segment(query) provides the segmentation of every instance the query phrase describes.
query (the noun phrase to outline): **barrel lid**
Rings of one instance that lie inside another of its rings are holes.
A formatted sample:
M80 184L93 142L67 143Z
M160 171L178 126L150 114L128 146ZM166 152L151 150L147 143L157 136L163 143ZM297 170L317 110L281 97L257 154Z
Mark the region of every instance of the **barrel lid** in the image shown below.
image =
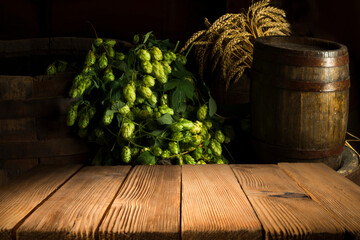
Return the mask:
M301 56L318 57L336 57L346 55L348 54L346 46L342 44L332 41L316 38L305 37L285 36L268 36L266 37L260 37L255 40L255 47L260 48L265 48L269 50L280 52L283 54L288 54Z
M264 57L270 61L279 61L282 63L288 63L289 65L331 67L346 65L349 61L347 48L345 45L335 42L322 39L306 37L284 36L269 36L265 37L260 37L255 40L254 49L254 59L259 58L263 59Z

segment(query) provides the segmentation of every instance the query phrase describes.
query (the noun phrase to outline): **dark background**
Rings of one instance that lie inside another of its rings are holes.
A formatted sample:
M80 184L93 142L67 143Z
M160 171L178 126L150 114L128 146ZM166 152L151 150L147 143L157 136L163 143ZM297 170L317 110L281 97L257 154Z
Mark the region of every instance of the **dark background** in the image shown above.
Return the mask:
M168 38L173 41L180 40L180 47L195 32L204 28L203 19L207 17L212 22L227 12L236 13L250 6L252 0L217 0L213 1L201 0L157 0L153 1L145 0L133 0L129 1L115 0L13 0L0 2L0 40L7 40L46 37L95 37L94 32L88 21L92 23L99 37L106 38L114 38L127 41L131 41L133 35L153 31L158 38ZM346 45L349 51L351 78L349 130L359 135L359 111L360 41L360 19L358 15L360 11L360 1L356 0L339 1L335 0L278 0L273 3L286 11L288 19L292 26L294 35L314 37L336 41Z

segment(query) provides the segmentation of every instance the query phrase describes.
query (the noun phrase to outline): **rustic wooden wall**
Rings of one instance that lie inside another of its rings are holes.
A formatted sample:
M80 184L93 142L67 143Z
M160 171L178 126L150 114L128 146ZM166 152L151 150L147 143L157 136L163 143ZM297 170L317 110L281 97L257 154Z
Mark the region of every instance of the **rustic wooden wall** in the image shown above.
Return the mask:
M226 11L226 1L222 0L214 2L203 0L192 1L190 0L151 0L153 1L143 0L121 1L113 0L14 0L12 1L1 1L0 6L0 39L8 39L57 36L95 37L93 31L87 21L90 21L96 29L100 37L108 37L129 40L134 34L152 31L160 38L167 38L185 41L193 32L203 28L203 18L208 17L210 21L215 20Z

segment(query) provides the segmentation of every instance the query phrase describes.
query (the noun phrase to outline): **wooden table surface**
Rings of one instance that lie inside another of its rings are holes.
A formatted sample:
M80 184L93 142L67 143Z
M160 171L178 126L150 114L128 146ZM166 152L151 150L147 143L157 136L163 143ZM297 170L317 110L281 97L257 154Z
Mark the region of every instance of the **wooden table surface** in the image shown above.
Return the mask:
M84 167L80 165L41 165L28 172L20 178L0 187L0 239L11 240L18 239L163 239L327 239L360 238L360 187L323 164L287 163L280 163L276 165L194 165L172 166L94 166Z

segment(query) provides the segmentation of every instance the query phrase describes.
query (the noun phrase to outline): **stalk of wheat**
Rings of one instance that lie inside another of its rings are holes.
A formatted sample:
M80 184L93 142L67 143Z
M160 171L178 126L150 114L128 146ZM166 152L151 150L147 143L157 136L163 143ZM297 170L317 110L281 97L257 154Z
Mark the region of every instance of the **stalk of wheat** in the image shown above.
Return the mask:
M211 68L212 72L216 71L220 71L219 80L224 81L226 91L231 84L237 83L247 68L251 68L253 57L254 40L258 37L264 36L285 35L290 35L290 24L287 22L285 12L281 9L271 6L271 0L262 0L252 4L246 12L236 13L238 14L230 13L225 14L219 18L212 24L205 18L205 23L206 29L198 31L191 36L180 51L183 52L194 44L196 60L198 67L200 79L203 79L204 72L207 67Z

